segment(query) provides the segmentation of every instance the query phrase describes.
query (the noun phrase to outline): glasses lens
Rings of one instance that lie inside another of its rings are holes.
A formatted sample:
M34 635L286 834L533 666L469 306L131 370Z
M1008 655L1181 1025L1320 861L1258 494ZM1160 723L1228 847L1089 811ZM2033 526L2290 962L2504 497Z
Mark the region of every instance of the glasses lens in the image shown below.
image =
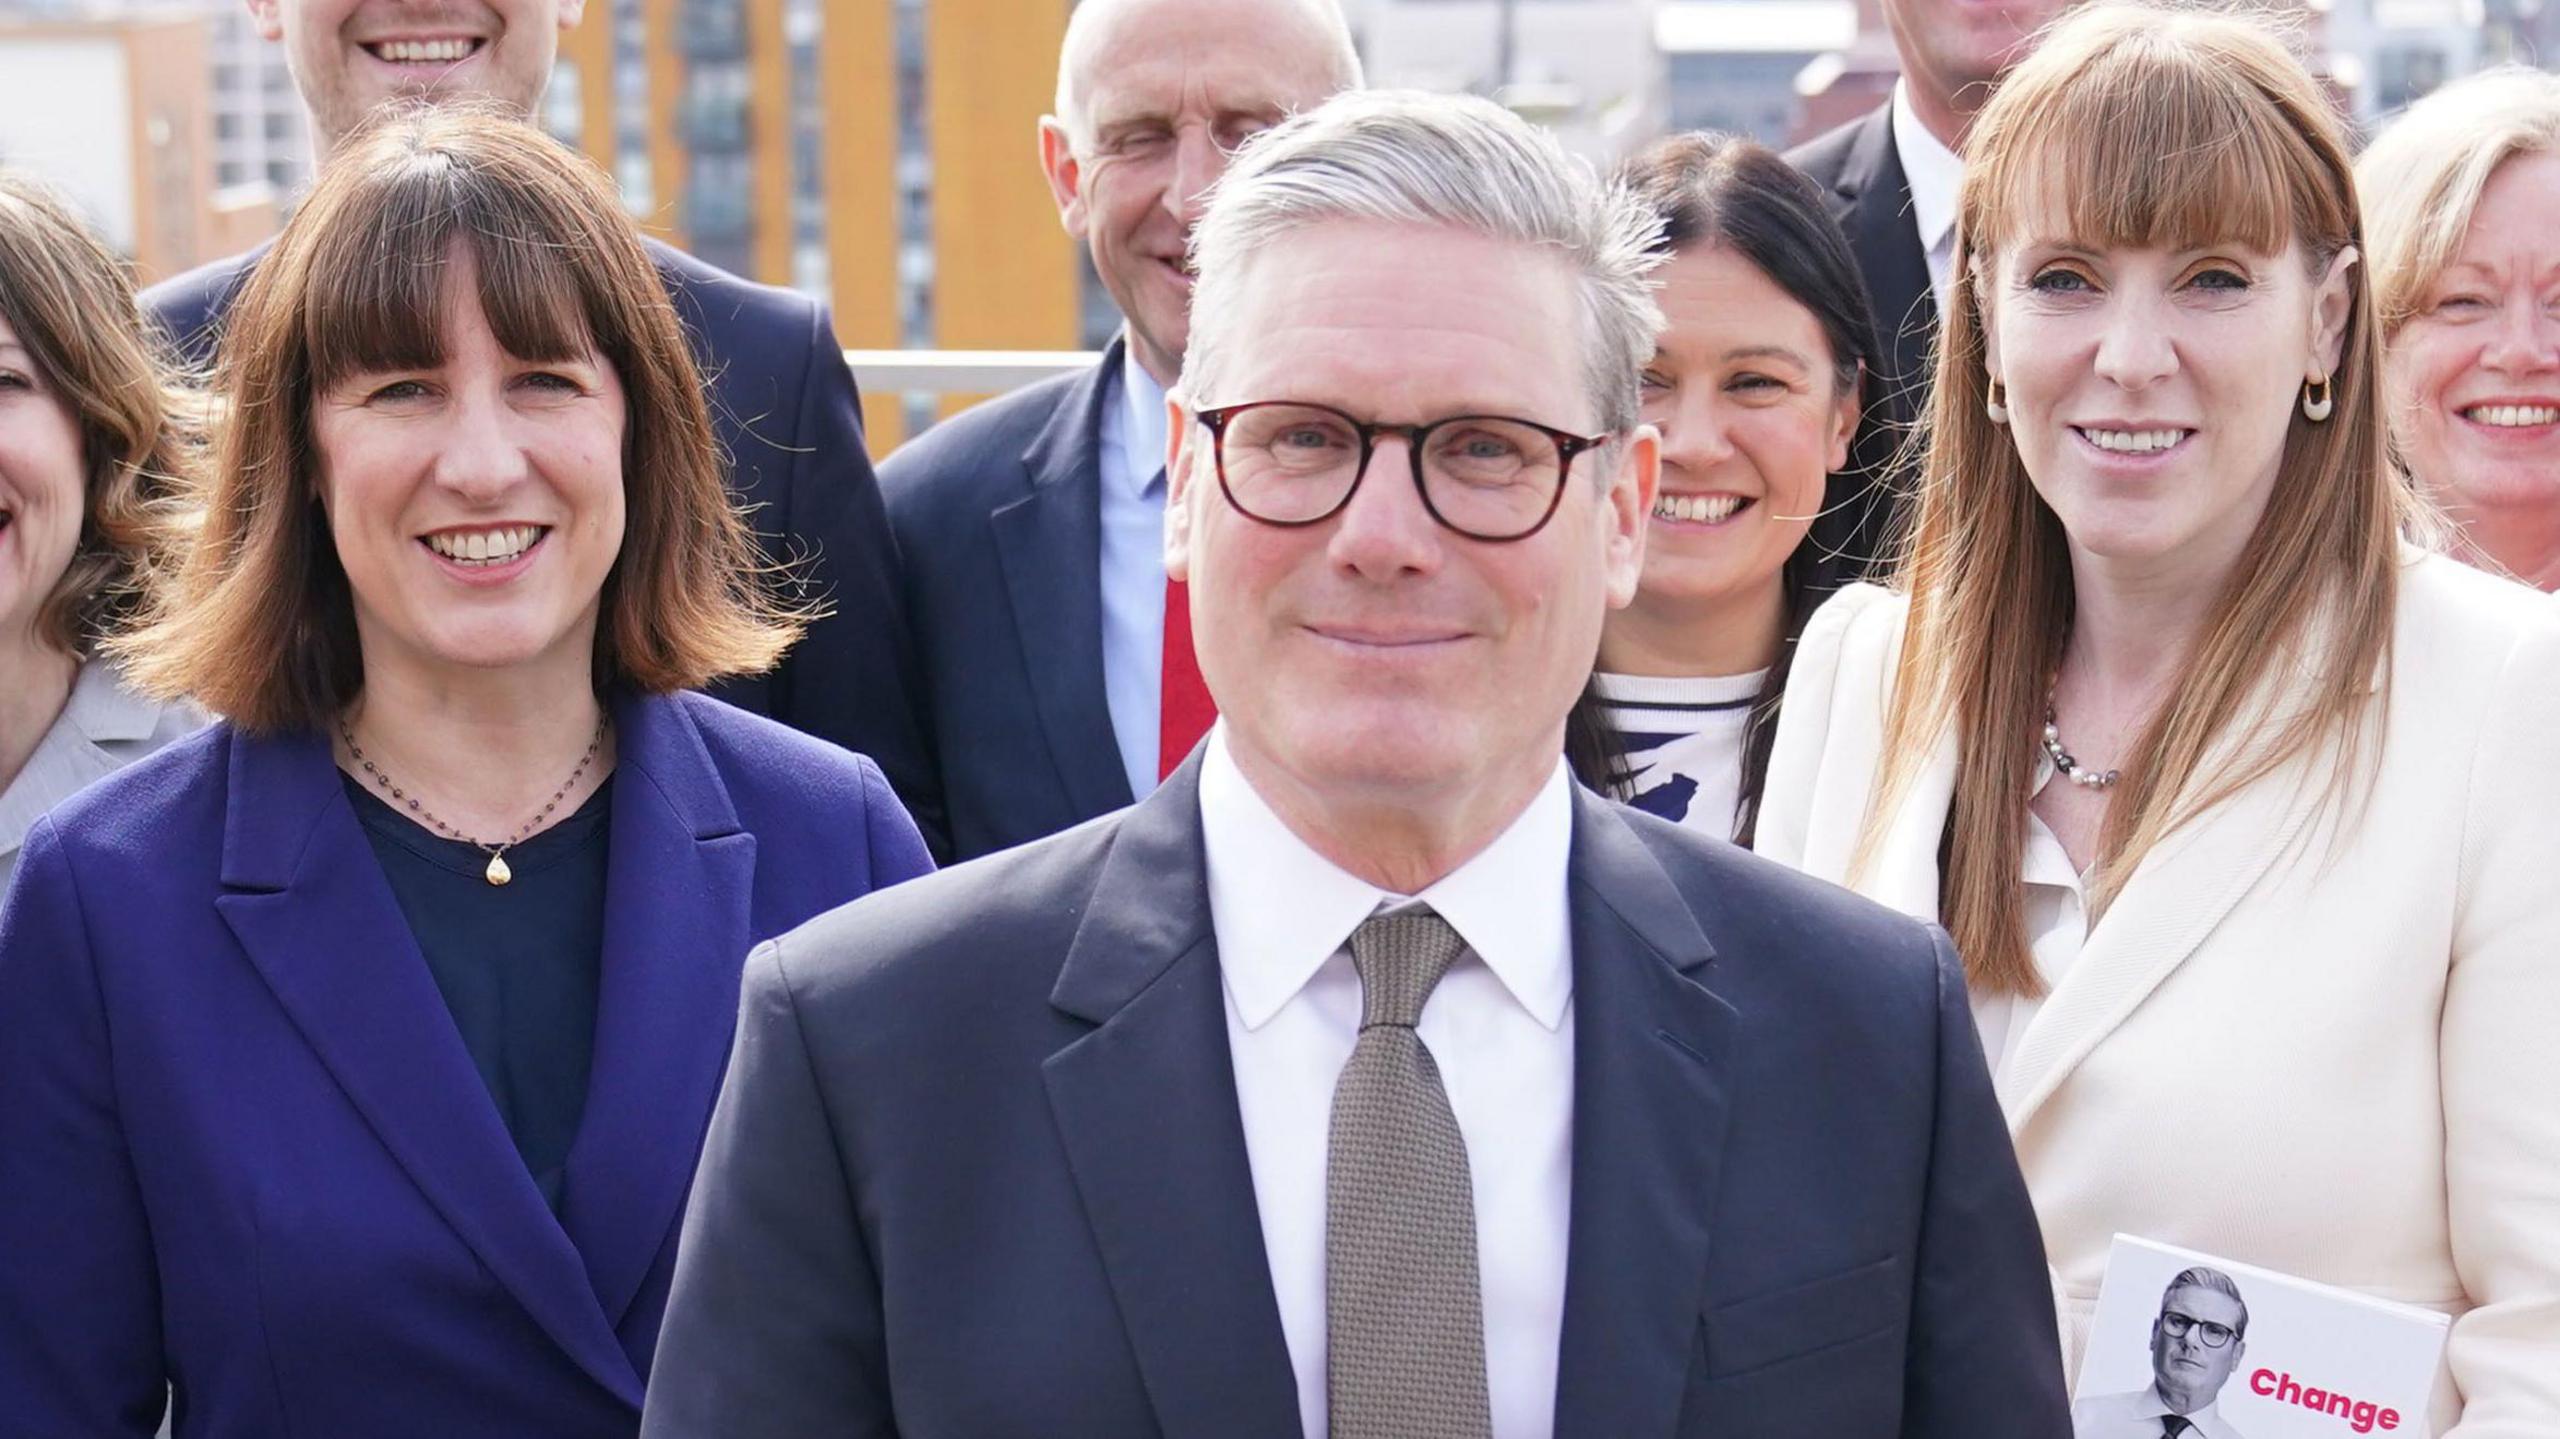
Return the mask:
M2163 1314L2164 1327L2172 1337L2184 1337L2192 1327L2204 1347L2218 1349L2226 1346L2236 1334L2231 1327L2216 1322L2199 1320L2176 1311L2168 1311Z
M1555 440L1544 431L1521 422L1498 418L1465 417L1445 422L1430 432L1422 458L1424 483L1433 507L1451 527L1485 538L1510 538L1536 528L1554 502L1564 461Z
M1251 517L1278 523L1301 523L1323 517L1339 505L1358 479L1362 445L1356 426L1340 414L1315 406L1271 404L1250 406L1232 415L1221 443L1224 478L1234 503Z

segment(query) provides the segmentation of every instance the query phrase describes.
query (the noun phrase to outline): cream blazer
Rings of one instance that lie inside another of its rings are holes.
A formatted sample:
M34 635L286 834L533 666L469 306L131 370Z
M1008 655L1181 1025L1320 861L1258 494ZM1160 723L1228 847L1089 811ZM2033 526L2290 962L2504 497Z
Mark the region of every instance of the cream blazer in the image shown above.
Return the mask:
M2456 1315L2433 1427L2462 1439L2549 1439L2560 1434L2560 603L2440 557L2412 556L2402 572L2384 728L2360 807L2319 802L2323 766L2296 760L2173 833L2142 861L1994 1077L2049 1248L2069 1367L2076 1373L2112 1235L2121 1230ZM1883 712L1907 611L1903 598L1862 584L1832 598L1808 625L1790 676L1758 826L1759 850L1914 915L1937 918L1939 843L1954 788L1955 742L1944 736L1861 876L1848 871L1880 760Z

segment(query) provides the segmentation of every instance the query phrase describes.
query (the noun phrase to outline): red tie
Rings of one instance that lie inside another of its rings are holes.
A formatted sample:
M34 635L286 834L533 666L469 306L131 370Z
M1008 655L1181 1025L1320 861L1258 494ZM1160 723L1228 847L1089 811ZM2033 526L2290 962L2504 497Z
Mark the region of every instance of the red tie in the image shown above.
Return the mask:
M1159 779L1169 775L1184 760L1216 719L1216 706L1204 682L1195 652L1185 583L1168 578L1164 613L1160 700Z

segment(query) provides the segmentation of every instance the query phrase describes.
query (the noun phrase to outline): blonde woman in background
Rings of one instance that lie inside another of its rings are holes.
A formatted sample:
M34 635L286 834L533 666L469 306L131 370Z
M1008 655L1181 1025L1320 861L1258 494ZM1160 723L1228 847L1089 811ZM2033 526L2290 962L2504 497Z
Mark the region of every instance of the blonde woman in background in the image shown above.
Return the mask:
M2328 99L2271 33L2241 18L2110 5L2075 14L2006 82L1973 131L1913 550L1895 587L1843 590L1808 626L1787 692L1758 836L1762 850L1948 927L1965 959L1980 1030L2046 1239L2075 1369L2114 1233L2148 1236L2455 1315L2433 1426L2468 1439L2560 1433L2560 1050L2548 1033L2560 1005L2560 744L2560 614L2533 591L2400 545L2412 507L2387 461L2376 336L2349 164Z
M2387 127L2358 162L2357 173L2369 210L2375 289L2386 348L2388 410L2400 458L2423 489L2459 523L2458 556L2547 590L2560 590L2560 76L2515 67L2460 79L2421 101Z
M174 389L144 329L128 272L62 202L26 176L0 171L0 892L5 892L25 833L53 804L205 723L194 707L148 700L128 687L118 666L98 656L96 645L129 611L168 534L165 522L193 454L182 432L186 400Z

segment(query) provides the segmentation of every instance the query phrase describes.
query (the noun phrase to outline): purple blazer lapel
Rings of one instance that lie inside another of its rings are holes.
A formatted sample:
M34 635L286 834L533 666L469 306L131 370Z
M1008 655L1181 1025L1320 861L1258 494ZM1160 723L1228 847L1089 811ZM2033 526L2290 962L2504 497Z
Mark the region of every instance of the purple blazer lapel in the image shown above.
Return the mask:
M569 1159L561 1221L574 1240L605 1316L619 1325L678 1226L733 1034L742 961L753 942L751 907L757 841L743 827L690 716L675 699L631 698L615 705L619 744L609 854L601 988L587 1104Z
M346 797L325 738L315 734L232 741L219 913L292 1021L417 1188L558 1345L602 1385L638 1405L640 1377L598 1308L579 1255L544 1203L488 1096Z

